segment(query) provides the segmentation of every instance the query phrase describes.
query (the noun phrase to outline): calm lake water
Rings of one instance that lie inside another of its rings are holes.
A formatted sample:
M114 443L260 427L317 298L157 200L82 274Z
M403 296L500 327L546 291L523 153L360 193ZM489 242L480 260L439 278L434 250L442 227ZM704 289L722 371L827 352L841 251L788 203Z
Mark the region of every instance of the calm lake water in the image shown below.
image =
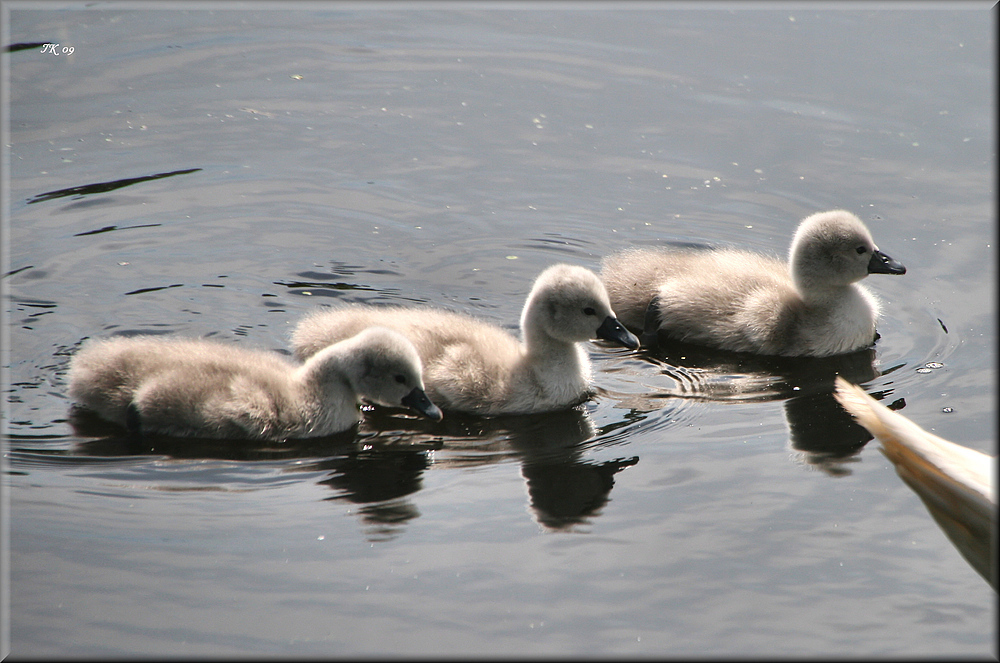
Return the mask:
M9 184L4 226L4 488L8 506L10 651L14 657L455 655L996 657L996 593L964 560L874 443L839 410L828 393L835 373L843 373L924 427L963 445L996 455L996 12L985 3L934 6L714 5L493 5L321 4L238 10L189 3L167 11L47 4L9 9L9 55ZM906 276L872 276L867 282L885 304L875 351L821 361L759 361L682 346L637 352L591 343L596 394L576 410L527 417L447 417L440 425L395 411L372 410L361 428L333 438L281 444L153 439L138 445L104 424L70 417L65 378L68 361L85 338L142 332L210 337L287 353L290 328L310 308L349 301L424 303L479 315L513 330L533 277L555 261L597 269L602 256L621 247L677 242L738 244L781 255L801 217L834 207L853 210L868 223L880 248L907 266Z

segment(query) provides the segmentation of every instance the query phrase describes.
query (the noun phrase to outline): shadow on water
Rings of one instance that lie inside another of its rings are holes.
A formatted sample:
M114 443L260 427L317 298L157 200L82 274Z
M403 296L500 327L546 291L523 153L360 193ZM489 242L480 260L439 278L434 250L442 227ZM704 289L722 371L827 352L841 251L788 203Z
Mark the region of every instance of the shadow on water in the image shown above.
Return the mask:
M210 459L249 462L296 461L283 469L288 472L322 473L319 483L335 492L326 499L362 505L356 512L369 541L394 539L408 522L421 514L408 497L421 490L423 473L433 467L467 469L517 461L529 495L529 506L536 522L549 530L566 531L584 525L600 514L614 485L614 475L640 460L635 456L600 462L584 459L584 453L598 432L584 408L531 415L484 417L449 413L441 423L415 417L403 410L366 406L365 418L358 428L330 437L280 442L178 438L156 435L132 437L117 426L98 419L92 412L77 408L71 409L69 421L79 437L94 438L77 444L71 453L91 457L131 457L153 456L177 459Z
M855 384L863 384L899 369L901 365L881 370L877 368L875 348L831 357L770 357L716 350L660 338L658 346L641 350L636 356L644 362L655 366L673 382L674 388L655 392L647 403L642 395L634 395L619 400L632 409L655 409L661 407L664 399L676 399L744 403L782 401L789 432L789 444L803 461L835 476L851 474L846 465L857 460L856 456L872 438L871 434L846 414L833 396L835 379L839 375ZM893 409L905 408L905 401L900 398L888 406ZM880 400L889 396L890 390L870 394Z
M132 185L148 181L197 172L203 170L200 168L187 169L138 177L90 184L67 188L39 194L28 200L27 205L68 196L75 196L79 197L99 193L104 193Z
M27 50L37 49L45 46L50 42L21 42L7 45L4 49L5 52L12 53Z

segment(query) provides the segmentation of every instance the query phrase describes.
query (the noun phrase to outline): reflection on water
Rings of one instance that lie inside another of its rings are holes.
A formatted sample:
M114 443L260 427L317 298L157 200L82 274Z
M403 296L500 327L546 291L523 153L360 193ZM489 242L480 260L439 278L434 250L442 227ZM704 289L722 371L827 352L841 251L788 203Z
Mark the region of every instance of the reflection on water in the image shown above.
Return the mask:
M586 522L590 517L595 516L606 503L614 483L614 475L624 469L637 463L638 456L599 463L579 462L567 459L554 459L543 462L522 464L522 472L531 499L530 504L539 523L550 529L564 530Z
M506 461L518 461L527 488L530 509L536 521L548 529L565 530L584 524L600 514L600 510L608 501L616 473L638 462L637 456L596 462L585 459L585 451L596 444L597 431L589 415L582 407L549 413L488 417L450 413L441 423L429 422L415 418L396 419L397 428L390 436L402 434L397 424L405 422L408 442L438 443L441 447L433 452L432 464L441 468L469 468ZM385 430L393 429L385 420L388 410L380 408L369 413L365 425Z
M791 448L797 452L803 461L835 476L841 476L851 474L846 465L857 461L859 452L873 437L839 407L831 393L823 393L792 397L785 401L784 408L790 436L789 440Z
M86 195L105 193L121 188L149 181L197 172L203 170L200 168L188 169L137 177L70 187L44 193L38 194L27 201L27 205L63 197L74 196L81 198Z
M598 433L588 413L582 408L542 414L491 417L451 414L443 422L430 422L397 409L366 406L365 419L358 429L323 438L275 442L178 438L155 435L134 436L82 409L72 408L69 421L78 437L94 438L77 444L72 453L90 457L152 457L180 459L220 459L246 462L297 461L284 471L319 473L325 475L318 483L336 492L326 499L363 505L356 511L369 541L394 539L409 521L420 515L418 508L406 498L422 489L422 474L433 466L463 468L518 461L528 494L530 509L537 523L550 530L569 530L599 515L614 485L614 475L640 461L637 456L595 462L584 457Z
M839 375L856 384L866 383L897 370L899 365L881 371L877 366L875 348L831 357L771 357L722 351L679 342L662 340L656 347L643 349L638 355L645 363L657 366L660 375L669 377L671 387L650 390L648 394L614 394L619 404L635 411L649 411L662 408L672 399L733 402L783 401L790 446L801 460L835 477L850 474L847 465L857 460L857 455L873 436L844 412L833 396L834 379ZM906 405L901 398L890 407L897 409ZM872 394L877 398L885 398L891 391Z
M329 477L318 482L337 491L337 495L325 499L329 500L343 500L362 505L357 512L369 541L394 539L406 523L420 515L416 505L404 498L422 489L422 473L430 467L427 449L402 445L377 449L369 447L354 450L344 455L331 458L307 466L302 469L330 471Z

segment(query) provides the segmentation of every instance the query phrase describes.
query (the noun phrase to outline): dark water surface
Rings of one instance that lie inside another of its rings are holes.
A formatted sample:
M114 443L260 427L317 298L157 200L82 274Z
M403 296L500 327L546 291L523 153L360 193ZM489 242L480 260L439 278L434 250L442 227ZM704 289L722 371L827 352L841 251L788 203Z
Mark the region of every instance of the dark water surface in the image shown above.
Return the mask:
M843 373L927 429L972 448L996 454L995 12L984 3L903 9L882 5L714 6L445 6L330 4L234 10L188 3L175 10L128 10L107 4L11 10L6 44L57 43L58 56L34 46L5 53L10 81L9 183L5 214L5 488L9 503L11 653L19 657L178 655L294 655L995 656L996 593L963 559L878 449L831 401L832 376ZM602 256L623 246L679 242L737 244L783 255L798 220L814 211L852 209L868 223L881 249L908 266L907 275L868 279L885 306L876 350L827 360L764 361L677 346L637 353L592 343L596 395L583 406L556 414L488 419L452 416L437 424L398 412L372 411L360 430L327 439L280 444L155 439L139 445L96 421L70 419L65 380L66 364L84 338L142 332L216 337L247 346L287 351L290 328L311 307L348 301L426 303L474 313L514 330L531 280L559 260L596 269Z

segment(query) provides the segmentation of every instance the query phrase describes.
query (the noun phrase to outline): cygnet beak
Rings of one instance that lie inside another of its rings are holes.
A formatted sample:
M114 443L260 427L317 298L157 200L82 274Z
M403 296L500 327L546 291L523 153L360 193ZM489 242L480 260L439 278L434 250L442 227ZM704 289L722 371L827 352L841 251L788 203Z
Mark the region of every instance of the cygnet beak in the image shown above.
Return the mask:
M899 275L907 273L904 265L888 256L877 249L875 249L868 265L868 273L895 274Z
M613 316L607 316L598 329L596 333L597 338L614 342L633 350L639 348L639 341L637 337L630 332Z
M441 421L443 417L442 411L435 405L430 400L422 389L418 387L414 387L401 401L403 405L413 409L425 416L435 421Z

